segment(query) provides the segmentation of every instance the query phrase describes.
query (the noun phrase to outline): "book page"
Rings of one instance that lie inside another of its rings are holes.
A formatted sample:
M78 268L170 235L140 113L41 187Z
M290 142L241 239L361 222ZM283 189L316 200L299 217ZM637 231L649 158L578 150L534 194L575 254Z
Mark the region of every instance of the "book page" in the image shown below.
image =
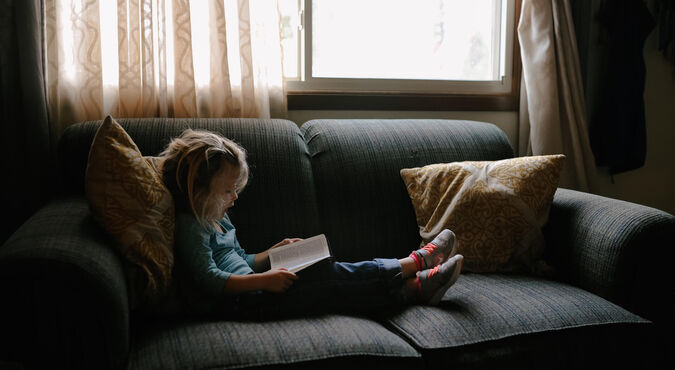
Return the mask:
M316 236L283 246L275 248L269 250L269 258L272 269L279 268L285 268L292 272L296 272L310 266L315 263L327 258L331 256L327 241L324 234L321 234Z

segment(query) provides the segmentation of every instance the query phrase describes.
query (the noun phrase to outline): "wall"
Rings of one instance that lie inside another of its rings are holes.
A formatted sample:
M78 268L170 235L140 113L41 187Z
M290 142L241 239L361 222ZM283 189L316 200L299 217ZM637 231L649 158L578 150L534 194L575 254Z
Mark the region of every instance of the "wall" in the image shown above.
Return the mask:
M614 183L605 180L594 192L611 197L630 201L654 207L675 214L675 143L675 67L667 61L657 49L655 32L652 32L645 45L644 55L647 71L644 97L645 97L647 139L647 152L645 165L641 168L614 176Z
M675 78L672 64L668 63L656 49L656 38L653 33L648 40L645 49L645 59L647 70L645 93L647 132L647 155L645 164L642 168L613 176L613 181L599 169L600 181L592 191L597 194L655 207L675 215L675 139ZM506 133L513 147L517 146L518 130L518 112L437 112L415 111L321 111L321 110L289 111L289 119L300 125L309 120L319 118L399 118L434 118L474 120L494 123Z

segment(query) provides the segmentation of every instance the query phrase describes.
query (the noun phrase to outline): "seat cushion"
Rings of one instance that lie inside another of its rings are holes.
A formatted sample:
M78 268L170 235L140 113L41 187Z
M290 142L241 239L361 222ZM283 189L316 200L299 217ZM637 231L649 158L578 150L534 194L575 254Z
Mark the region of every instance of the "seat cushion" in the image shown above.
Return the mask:
M157 324L144 328L136 338L131 351L129 369L215 369L271 367L298 368L347 368L353 363L383 366L389 369L412 367L420 368L423 364L419 353L405 341L376 322L361 318L336 315L327 315L310 318L296 318L266 322L250 321L201 321Z
M458 281L446 294L438 307L413 306L390 317L389 321L399 333L422 352L433 368L452 365L464 366L493 364L500 367L509 364L515 367L544 367L541 363L531 363L547 357L546 368L569 367L579 365L568 361L582 361L587 364L594 359L604 361L610 351L613 360L619 360L623 354L638 354L636 348L648 339L653 327L651 322L633 314L610 302L583 290L563 283L531 277L496 274L463 274ZM612 353L619 348L632 348L624 353Z

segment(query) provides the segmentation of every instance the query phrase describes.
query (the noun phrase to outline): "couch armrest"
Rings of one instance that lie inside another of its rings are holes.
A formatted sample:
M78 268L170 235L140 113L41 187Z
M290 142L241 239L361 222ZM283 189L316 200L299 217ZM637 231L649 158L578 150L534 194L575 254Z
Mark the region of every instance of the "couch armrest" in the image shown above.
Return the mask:
M544 230L547 243L547 258L563 277L576 285L601 296L653 321L672 324L675 320L675 276L672 265L675 252L675 217L665 212L652 208L618 200L566 189L558 189L553 200L548 223Z
M121 368L125 366L129 348L129 314L127 285L122 261L112 247L112 241L93 219L86 201L82 196L51 201L28 220L0 247L0 286L3 297L0 312L0 359L20 362L31 368Z

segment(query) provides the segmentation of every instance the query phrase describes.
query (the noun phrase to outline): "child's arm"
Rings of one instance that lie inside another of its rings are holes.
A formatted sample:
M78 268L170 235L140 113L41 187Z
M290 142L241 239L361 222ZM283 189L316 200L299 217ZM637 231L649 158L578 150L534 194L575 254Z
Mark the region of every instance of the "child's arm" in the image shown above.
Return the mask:
M258 273L247 275L230 275L224 287L225 294L237 294L261 290L278 293L284 292L292 285L294 281L298 279L297 275L285 269L277 269L267 271L263 273Z
M269 249L271 249L292 243L298 241L303 240L300 238L286 238L265 251L255 254L253 269L256 272L262 272L266 271L270 269L269 254Z

